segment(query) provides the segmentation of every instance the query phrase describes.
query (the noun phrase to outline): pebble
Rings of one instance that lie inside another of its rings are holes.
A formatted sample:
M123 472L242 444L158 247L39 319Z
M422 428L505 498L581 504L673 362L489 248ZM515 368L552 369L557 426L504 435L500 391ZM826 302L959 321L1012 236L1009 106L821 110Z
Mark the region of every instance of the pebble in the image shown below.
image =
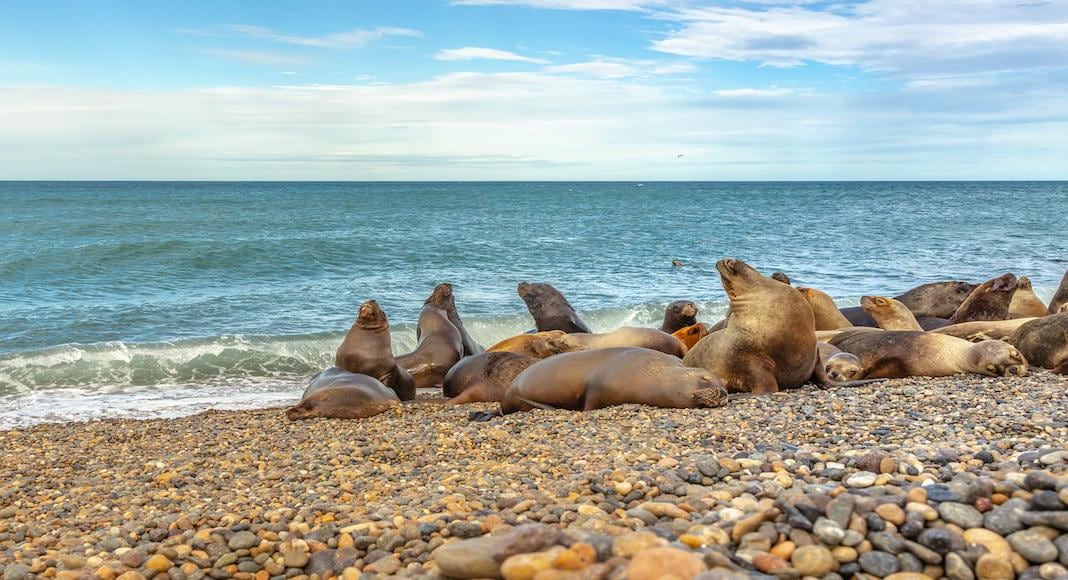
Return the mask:
M899 567L899 560L894 556L885 552L877 551L871 551L860 555L859 560L860 567L866 572L875 576L880 577L888 576L898 571Z
M871 487L875 483L877 476L876 474L871 472L861 471L850 476L846 481L846 485L852 488L864 488Z
M1007 539L1014 551L1033 563L1042 563L1051 562L1057 559L1058 553L1057 547L1044 535L1036 529L1022 530L1009 535Z
M832 569L835 563L832 553L825 547L817 545L802 546L793 551L791 558L791 562L801 575L808 576L822 577Z
M1010 558L1005 557L992 554L987 554L980 557L976 563L975 572L977 576L980 580L1013 580L1015 577L1015 570Z
M626 569L628 580L659 580L665 577L664 571L670 571L670 577L682 580L691 580L703 572L706 568L701 558L690 552L668 547L647 549L635 555Z

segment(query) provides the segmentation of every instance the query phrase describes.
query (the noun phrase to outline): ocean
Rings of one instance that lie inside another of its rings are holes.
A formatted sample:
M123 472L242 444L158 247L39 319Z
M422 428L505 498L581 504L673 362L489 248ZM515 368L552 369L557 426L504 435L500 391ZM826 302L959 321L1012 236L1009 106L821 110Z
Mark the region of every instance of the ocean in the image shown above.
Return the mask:
M113 417L175 417L210 408L251 408L296 402L308 378L329 365L362 300L376 298L390 317L397 355L415 346L415 321L423 301L438 282L453 282L460 313L474 337L486 345L532 328L533 323L515 290L518 281L550 282L562 291L596 332L624 325L658 326L666 303L685 298L699 303L701 320L713 322L722 316L727 302L712 264L722 257L742 258L767 274L782 269L798 284L821 288L844 305L855 305L863 294L895 294L921 283L951 278L977 282L1008 271L1031 278L1040 297L1048 300L1068 265L1068 182L593 183L589 182L408 183L0 182L0 428Z

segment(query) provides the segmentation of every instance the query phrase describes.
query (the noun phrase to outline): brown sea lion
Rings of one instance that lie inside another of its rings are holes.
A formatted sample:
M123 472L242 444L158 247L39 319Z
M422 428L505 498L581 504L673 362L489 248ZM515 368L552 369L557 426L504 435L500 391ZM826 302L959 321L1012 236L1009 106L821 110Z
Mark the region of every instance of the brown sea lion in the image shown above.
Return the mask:
M1068 305L1068 272L1067 270L1061 281L1058 288L1052 297L1049 304L1047 313L1054 314L1062 311L1065 305Z
M964 339L973 342L980 342L984 340L1007 340L1022 326L1036 318L1032 317L1002 320L967 322L945 326L931 331L937 333Z
M412 352L397 357L397 363L411 374L419 388L438 387L442 385L445 375L452 366L461 359L464 348L461 333L449 319L447 311L433 303L437 289L423 306L419 317L417 335L420 339Z
M367 375L378 380L396 393L399 398L405 401L414 399L416 392L416 382L403 366L399 365L392 352L390 329L388 319L376 301L370 300L363 303L360 307L357 319L336 352L335 365L343 370L353 373Z
M818 385L831 386L842 383L857 381L862 378L863 370L860 360L853 354L843 352L836 347L824 342L817 342L819 361L816 365L812 381Z
M679 300L671 303L666 307L663 321L660 330L666 333L671 334L680 329L693 325L697 323L696 317L698 313L698 308L694 302L685 300Z
M876 322L879 327L885 330L920 331L924 330L920 325L913 313L901 302L895 299L878 296L863 296L861 300L861 306Z
M466 329L459 315L456 307L453 286L449 283L442 283L436 287L426 302L432 304L446 311L448 318L461 334L463 349L462 356L471 356L482 353L486 350L472 338ZM420 330L417 326L417 339L420 338Z
M521 282L517 288L517 292L524 301L531 315L534 319L538 331L560 330L567 333L592 332L582 320L563 295L550 284Z
M401 404L397 394L375 378L362 374L352 373L336 367L331 367L313 377L305 391L300 402L286 411L286 415L289 420L296 420L314 418L332 418L351 419L371 417Z
M518 375L506 391L501 403L501 412L505 414L541 407L575 410L590 410L631 403L670 408L719 407L727 401L727 392L722 383L703 370L687 367L676 357L644 348L607 348L566 353L537 362Z
M613 331L605 333L573 333L558 337L549 339L549 343L553 345L559 345L559 350L566 352L577 350L584 350L623 347L634 347L645 348L662 352L682 358L686 352L686 347L681 341L669 334L655 329L636 327L622 327Z
M702 323L698 323L678 330L671 335L681 341L685 346L687 350L693 347L699 341L710 333L709 326Z
M812 288L796 288L808 303L813 311L816 330L832 330L854 326L840 311L830 296L823 292Z
M976 287L976 285L961 281L944 281L920 285L894 297L912 311L922 326L924 326L924 318L945 319L951 317ZM840 309L842 313L855 326L877 326L875 320L859 306ZM928 326L937 327L937 323L933 322Z
M451 368L444 378L443 395L450 398L449 404L460 404L478 402L500 402L504 393L517 375L540 359L507 352L487 352L482 354L465 358Z
M731 392L773 393L781 389L798 387L812 376L817 358L813 309L796 289L764 276L741 260L725 259L717 262L716 267L731 304L731 319L727 327L702 339L683 359L684 365L703 368L722 381Z
M990 279L976 287L971 294L961 305L949 320L951 325L964 322L990 320L1004 320L1008 318L1009 308L1016 286L1016 277L1009 272L998 277Z
M1018 328L1008 341L1019 349L1031 364L1051 369L1060 374L1068 374L1068 310L1030 320Z
M913 376L939 377L965 373L1002 377L1027 375L1027 361L1016 348L1006 342L993 340L973 343L955 337L934 333L910 331L894 331L868 332L846 331L831 340L830 344L859 358L864 370L863 378L903 378Z
M789 277L784 273L780 271L772 273L771 278L787 285L791 285L791 281Z
M1048 308L1035 293L1033 289L1031 280L1028 277L1022 276L1017 279L1016 290L1012 297L1009 307L1009 313L1010 317L1040 317L1048 314Z
M562 346L549 343L549 339L563 337L566 333L559 330L553 330L544 332L527 333L505 339L487 348L487 352L509 352L539 359L567 351L558 349Z

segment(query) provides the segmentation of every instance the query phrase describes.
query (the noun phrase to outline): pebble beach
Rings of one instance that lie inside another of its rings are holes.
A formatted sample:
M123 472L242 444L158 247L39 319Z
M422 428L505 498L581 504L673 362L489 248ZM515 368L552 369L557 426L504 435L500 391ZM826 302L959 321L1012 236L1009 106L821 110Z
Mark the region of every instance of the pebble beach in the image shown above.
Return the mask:
M1068 569L1068 378L1040 371L1020 380L968 377L897 380L850 389L805 389L764 397L740 398L719 409L674 410L630 405L583 413L537 410L480 423L467 421L468 414L494 405L439 406L421 401L370 419L286 421L281 408L248 411L213 411L178 419L54 424L0 433L0 562L4 580L40 578L296 580L381 577L484 578L731 578L736 577L1063 578Z

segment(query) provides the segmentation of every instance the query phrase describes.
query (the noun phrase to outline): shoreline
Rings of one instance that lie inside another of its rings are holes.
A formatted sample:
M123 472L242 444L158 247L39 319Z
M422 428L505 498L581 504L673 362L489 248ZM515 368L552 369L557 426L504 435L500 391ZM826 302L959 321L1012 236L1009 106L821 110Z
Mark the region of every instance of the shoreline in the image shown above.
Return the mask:
M468 423L467 412L496 405L412 405L365 420L286 421L281 408L208 412L172 419L113 419L40 425L0 432L0 561L5 580L40 577L199 580L204 577L244 580L342 576L349 580L363 573L434 575L460 537L475 559L532 521L566 533L537 548L550 563L564 552L578 558L588 544L598 555L583 566L586 574L639 567L645 550L735 575L753 568L788 576L830 553L832 561L820 575L878 571L944 573L949 568L1008 565L1021 573L1068 564L1068 529L1020 522L1020 530L993 532L1013 547L992 564L963 547L931 555L928 543L968 538L963 522L985 522L1007 502L1029 515L1039 500L1068 527L1068 378L1041 371L1017 380L966 376L903 379L851 389L801 389L772 396L737 400L720 409L674 410L627 405L589 412L531 411L483 423ZM1046 534L1055 554L1022 554L1011 534ZM848 518L831 508L838 497L853 497ZM924 502L914 500L924 484Z

